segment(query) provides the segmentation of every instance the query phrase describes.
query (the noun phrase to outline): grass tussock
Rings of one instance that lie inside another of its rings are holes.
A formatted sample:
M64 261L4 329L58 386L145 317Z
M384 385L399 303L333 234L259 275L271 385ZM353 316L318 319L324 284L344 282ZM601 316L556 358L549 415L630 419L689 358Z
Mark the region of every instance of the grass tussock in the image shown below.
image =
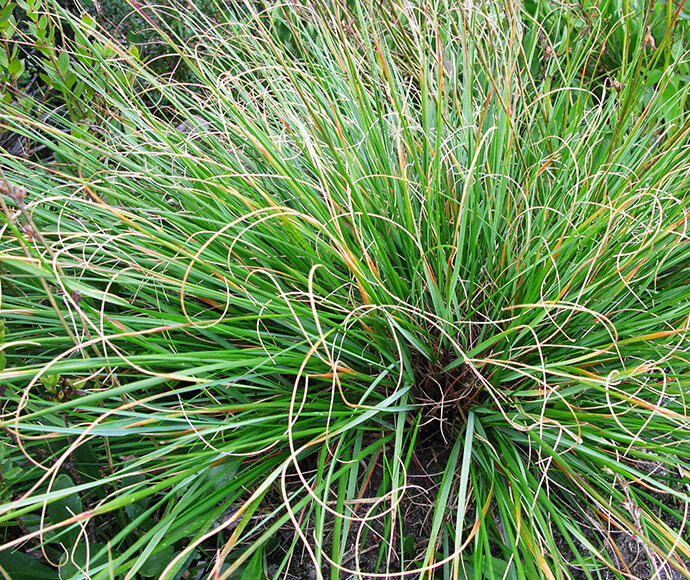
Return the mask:
M32 156L2 155L0 258L2 484L0 564L7 573L28 566L46 575L59 566L61 578L217 577L432 578L689 578L690 418L688 414L690 297L688 97L673 79L688 66L682 38L673 35L679 14L647 10L611 25L605 2L586 9L546 3L317 2L217 7L212 17L194 9L131 6L149 23L172 66L164 71L111 37L90 19L54 9L64 28L70 70L88 101L63 86L64 107L53 100L13 101L0 108L0 126L31 143ZM604 69L607 40L621 39L617 62Z

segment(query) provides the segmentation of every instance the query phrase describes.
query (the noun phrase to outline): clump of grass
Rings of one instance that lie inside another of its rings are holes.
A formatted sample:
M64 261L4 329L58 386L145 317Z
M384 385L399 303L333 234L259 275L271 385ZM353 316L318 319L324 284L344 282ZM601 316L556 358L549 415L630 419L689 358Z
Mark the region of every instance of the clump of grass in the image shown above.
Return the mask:
M667 122L669 68L656 86L641 81L655 63L640 45L603 94L585 74L601 43L597 35L560 34L574 13L552 18L549 30L507 4L295 3L258 8L253 4L226 10L223 22L182 9L172 30L148 8L142 13L188 72L190 83L171 82L85 19L61 14L75 32L70 57L72 72L94 92L89 124L36 103L34 119L8 104L0 115L0 124L52 152L41 160L4 156L1 243L3 344L3 456L14 478L3 488L1 566L61 566L61 578L181 577L182 573L285 577L300 570L329 578L627 578L675 571L690 578L687 534L690 435L686 394L690 382L687 337L690 319L687 110Z

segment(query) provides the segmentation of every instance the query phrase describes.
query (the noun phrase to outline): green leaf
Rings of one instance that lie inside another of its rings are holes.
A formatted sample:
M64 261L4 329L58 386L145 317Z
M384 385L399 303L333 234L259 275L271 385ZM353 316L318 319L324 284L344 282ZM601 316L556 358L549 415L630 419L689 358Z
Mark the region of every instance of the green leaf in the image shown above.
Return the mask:
M241 580L255 580L262 577L263 567L263 547L258 549L247 564L241 575Z
M59 56L57 60L57 68L60 74L63 78L67 76L70 66L70 58L67 52L62 51Z
M7 573L11 574L11 580L56 580L58 577L58 572L42 564L37 560L27 554L20 552L12 552L8 550L0 551L0 565Z
M9 39L13 36L17 29L16 21L12 13L11 9L11 5L4 9L6 10L0 11L0 30L5 39Z
M53 394L57 392L57 386L60 380L60 375L45 375L40 378L40 383L44 386L47 392Z
M658 83L661 79L663 75L663 71L658 69L653 69L649 74L647 78L649 84L654 84Z
M50 517L51 523L56 524L82 512L82 504L78 493L72 493L58 499L48 504L48 513ZM72 480L67 474L60 474L55 481L52 490L54 492L62 490L67 490L75 486ZM69 550L76 541L79 533L78 529L71 529L61 541Z
M80 542L73 550L71 546L65 547L70 551L62 555L59 573L60 580L82 580L85 576L85 572L88 572L95 564L93 556L106 546L105 544L95 543L91 543L87 546L84 542Z
M70 72L70 73L66 75L65 80L65 85L68 90L71 90L77 79L78 78L75 73Z
M406 557L410 557L414 555L415 537L414 535L407 535L404 539L402 548L403 552Z
M147 507L146 499L142 499L128 504L123 507L129 519L134 520L146 511ZM142 474L135 474L130 476L129 476L122 481L123 485L134 488L136 484L144 482L147 478ZM139 525L139 527L145 530L149 529L152 523L151 518Z
M12 77L16 79L20 78L23 74L25 70L25 59L14 58L10 63L8 67L8 71Z
M2 24L8 21L12 14L13 10L14 7L12 3L10 3L4 7L0 10L0 24Z
M189 571L189 566L198 556L197 550L195 550L190 553L180 563L178 571L172 576L171 580L179 580L185 573ZM174 554L172 559L178 556L179 552Z
M91 444L91 442L87 441L77 447L74 451L72 455L75 466L82 475L86 476L86 481L99 479L102 475L99 468L100 464Z
M204 476L211 485L214 492L222 489L227 486L229 482L236 474L239 463L237 460L232 462L224 462L209 468L205 471Z
M251 557L249 561L242 565L229 576L228 580L255 580L263 577L263 546L260 546Z
M515 565L511 562L509 567L508 562L497 558L492 558L493 576L492 574L490 580L517 580L517 575Z
M142 565L139 572L142 576L147 577L157 576L170 562L174 556L174 550L172 546L166 546L165 548L150 555Z
M17 25L13 16L11 16L9 20L5 24L3 33L6 39L11 39L17 31Z
M679 116L681 112L680 107L680 100L679 98L677 80L673 78L669 80L669 81L662 94L662 99L664 113L664 117L667 123L671 122Z
M3 466L3 479L8 482L10 482L21 474L22 468L13 466L11 462L8 462L8 467Z

